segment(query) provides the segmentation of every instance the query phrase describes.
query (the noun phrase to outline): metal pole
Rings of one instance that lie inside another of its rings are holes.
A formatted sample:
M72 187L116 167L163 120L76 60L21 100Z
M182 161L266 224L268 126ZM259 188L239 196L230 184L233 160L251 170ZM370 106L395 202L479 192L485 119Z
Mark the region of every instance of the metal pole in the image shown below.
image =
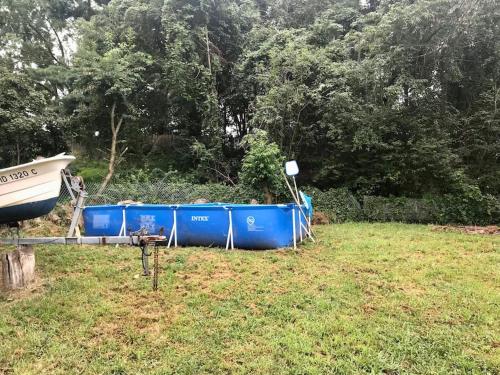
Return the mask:
M80 244L99 245L124 244L129 245L140 246L141 235L130 235L128 236L104 236L96 237L98 236L80 237L47 237L27 238L27 237L8 239L0 238L0 245L32 245L43 244L48 245L52 244L67 245L82 245ZM149 239L165 240L165 237L161 236L144 236Z
M292 176L292 177L294 184L296 196L300 203L300 197L297 186L295 176Z
M230 222L231 228L231 249L234 250L234 237L233 228L232 215L232 211L230 208L229 215Z
M294 191L289 182L284 172L282 171L281 171L287 185L290 191L292 196L298 207L300 212L304 217L307 221L307 217L303 211L301 207L299 197L296 197ZM313 240L314 243L314 239L312 235L312 229L310 226L309 230L306 231L307 235Z
M300 214L299 217L299 228L300 238L300 242L304 241L303 240L302 227L303 227L302 222L302 218Z
M76 200L76 198L73 192L73 190L68 180L68 177L66 173L66 170L61 170L61 172L62 178L71 197L73 202L72 202L73 204Z
M176 248L178 247L177 236L177 223L176 214L176 210L174 210L174 229L175 227L174 242L175 240L174 244Z
M122 226L121 226L119 235L122 236L122 235L125 236L126 234L126 215L125 211L126 207L125 206L122 210Z
M298 197L296 197L294 191L289 182L287 177L283 171L281 171L287 185L287 186L289 189L295 202L298 202Z
M86 197L86 193L84 192L80 192L77 197L73 213L72 219L69 230L68 229L67 237L73 237L79 221L80 219L84 204L84 201Z
M231 243L231 249L234 250L233 234L232 217L232 213L230 209L228 210L229 220L229 225L227 238L226 245L226 250L230 249L229 248L229 244Z
M296 236L295 219L295 207L292 211L292 217L293 235L293 239L294 249L296 249L297 248L296 243Z
M174 209L174 214L173 212L174 220L173 226L172 228L169 239L168 243L167 248L170 248L173 237L175 236L175 247L177 247L177 237L176 233L177 229L176 224L176 209Z

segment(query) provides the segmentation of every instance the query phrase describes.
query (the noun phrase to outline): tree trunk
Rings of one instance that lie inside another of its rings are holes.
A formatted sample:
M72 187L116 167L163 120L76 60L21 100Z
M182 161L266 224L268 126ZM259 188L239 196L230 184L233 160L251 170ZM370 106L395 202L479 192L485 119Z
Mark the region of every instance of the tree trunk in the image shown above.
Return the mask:
M265 185L263 189L264 193L264 196L265 204L272 204L273 202L273 198L274 198L272 193L270 192L268 187L266 186Z
M110 151L110 156L108 166L108 171L99 189L97 194L102 194L105 189L111 180L114 173L117 159L116 155L117 151L117 147L118 135L123 122L123 115L120 116L119 120L117 125L115 125L115 118L116 102L114 102L112 106L111 113L111 121L112 141Z
M208 33L208 26L206 26L206 31L205 29L206 35L206 40L207 56L208 66L210 74L212 74L211 63L210 49L210 45Z
M21 163L21 154L20 149L19 140L17 140L16 145L17 162L17 165L20 165Z
M10 290L24 288L34 281L35 273L35 257L33 248L30 246L20 246L17 250L4 254L0 255L0 290Z

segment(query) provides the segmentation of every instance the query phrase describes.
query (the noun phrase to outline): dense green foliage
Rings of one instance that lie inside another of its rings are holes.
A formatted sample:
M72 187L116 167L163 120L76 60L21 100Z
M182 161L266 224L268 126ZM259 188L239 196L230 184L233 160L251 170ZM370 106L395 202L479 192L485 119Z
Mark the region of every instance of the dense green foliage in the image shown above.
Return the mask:
M324 191L322 191L316 188L306 188L305 190L312 198L314 210L319 211L327 215L327 216L332 223L338 223L354 221L360 221L365 219L361 205L353 194L345 188L334 189L334 188Z
M449 194L437 196L429 196L419 199L414 198L394 197L390 198L384 197L365 196L363 200L362 212L361 216L364 220L378 222L385 222L392 221L410 223L459 224L478 225L484 225L500 222L500 201L491 195L483 195L472 192L468 194L454 195Z
M266 130L269 143L278 145L272 154L298 159L301 169L299 181L322 189L347 188L358 196L368 195L422 197L430 194L464 196L475 189L481 194L500 194L500 117L498 106L500 95L500 0L385 0L377 1L335 0L104 0L94 1L0 0L0 168L37 156L68 150L92 163L108 158L110 145L116 152L117 173L136 168L172 172L192 182L237 184L240 176L249 176L250 169L244 167L245 137L259 129ZM262 176L275 168L267 165L253 172Z
M280 172L282 169L284 161L279 148L275 143L268 143L266 132L259 131L255 134L246 135L243 139L243 143L248 145L249 149L243 159L240 176L240 180L242 184L258 190L263 190L266 196L266 203L272 203L273 192L278 192L283 184L283 178Z

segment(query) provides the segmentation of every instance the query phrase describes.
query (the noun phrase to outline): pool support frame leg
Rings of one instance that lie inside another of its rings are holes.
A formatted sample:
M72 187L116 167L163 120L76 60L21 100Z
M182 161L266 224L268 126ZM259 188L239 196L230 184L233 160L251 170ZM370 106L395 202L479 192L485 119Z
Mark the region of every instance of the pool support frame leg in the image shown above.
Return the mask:
M299 216L299 228L300 238L300 242L303 242L303 236L302 229L303 229L302 218L300 214Z
M174 238L174 247L177 247L177 217L176 213L177 211L175 208L173 211L173 226L170 235L168 243L167 248L170 248L171 246L172 239Z
M126 217L125 208L126 210L125 206L122 210L122 225L120 229L119 236L125 236L126 234Z
M230 209L228 210L229 220L229 226L226 244L226 250L230 249L229 248L229 244L231 244L231 250L234 250L233 230L232 217L232 210Z

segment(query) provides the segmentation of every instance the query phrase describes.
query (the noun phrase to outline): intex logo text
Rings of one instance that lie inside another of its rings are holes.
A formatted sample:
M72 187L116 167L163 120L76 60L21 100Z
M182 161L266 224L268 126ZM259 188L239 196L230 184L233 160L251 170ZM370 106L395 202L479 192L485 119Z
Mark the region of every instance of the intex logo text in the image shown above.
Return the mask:
M191 219L193 221L207 221L209 220L209 216L192 216Z

